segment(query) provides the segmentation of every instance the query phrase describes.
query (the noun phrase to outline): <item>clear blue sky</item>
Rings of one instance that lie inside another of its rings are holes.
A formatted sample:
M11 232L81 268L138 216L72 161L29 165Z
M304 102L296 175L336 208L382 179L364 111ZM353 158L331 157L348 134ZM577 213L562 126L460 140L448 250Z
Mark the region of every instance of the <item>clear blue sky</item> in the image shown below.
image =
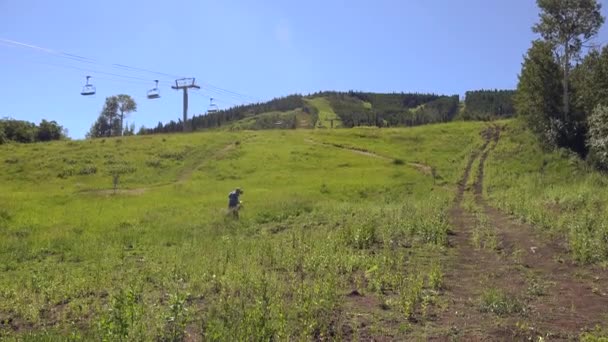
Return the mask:
M71 137L82 138L98 115L107 96L122 93L133 95L140 107L128 120L131 124L151 126L181 117L181 94L169 88L170 77L111 66L119 64L180 76L194 76L204 87L195 95L190 96L190 115L206 112L211 95L222 109L252 99L264 100L293 93L306 93L322 90L360 90L380 92L431 92L443 94L463 94L468 90L484 88L515 88L523 55L534 38L531 28L539 13L533 0L410 0L343 1L331 0L289 1L269 0L250 1L222 0L139 1L123 0L87 1L0 0L0 37L53 50L49 52L0 42L0 115L38 122L43 118L56 120L68 129ZM84 97L79 94L86 75L92 75L98 93L93 97ZM162 98L148 101L144 94L157 77L161 80ZM63 57L57 52L74 54L90 59L87 63ZM604 27L597 40L602 43L608 41L608 29ZM241 95L219 91L209 85L232 91Z

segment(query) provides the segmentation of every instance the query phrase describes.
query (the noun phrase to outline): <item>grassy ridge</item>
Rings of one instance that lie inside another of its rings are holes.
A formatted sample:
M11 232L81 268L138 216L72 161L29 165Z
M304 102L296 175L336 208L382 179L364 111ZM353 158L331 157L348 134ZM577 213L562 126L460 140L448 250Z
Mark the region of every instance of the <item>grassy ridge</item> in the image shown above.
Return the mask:
M0 271L0 321L0 338L92 338L144 340L183 338L186 333L212 340L269 339L350 338L357 321L344 309L353 288L378 301L392 320L403 323L389 332L394 337L413 332L407 317L423 322L440 285L442 254L448 231L446 212L451 204L455 184L471 149L480 143L481 123L458 123L406 129L358 129L339 131L248 131L141 137L28 145L5 145L0 150L4 171L0 176ZM237 185L245 189L244 210L240 221L232 221L224 215L228 192ZM408 164L394 162L398 160L425 163L437 169L437 179ZM112 195L113 174L119 174L119 192ZM346 148L375 152L385 158L362 154ZM382 322L372 319L371 324L382 328Z

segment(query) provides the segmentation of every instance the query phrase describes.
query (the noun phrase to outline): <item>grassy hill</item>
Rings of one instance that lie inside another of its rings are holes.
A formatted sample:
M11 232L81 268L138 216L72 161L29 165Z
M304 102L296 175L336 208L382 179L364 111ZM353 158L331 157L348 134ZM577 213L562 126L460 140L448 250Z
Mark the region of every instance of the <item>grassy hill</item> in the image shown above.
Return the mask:
M608 259L604 245L607 198L596 189L606 187L600 175L583 169L572 157L542 152L527 132L511 121L493 124L459 122L411 128L358 128L347 130L241 130L174 135L160 135L0 146L0 272L0 338L8 340L120 340L261 340L360 339L383 338L397 340L437 338L535 338L557 333L575 338L602 321L607 279L599 266ZM237 186L244 189L244 207L238 221L226 216L227 194ZM525 227L492 210L493 204L537 226ZM568 306L571 325L558 325L558 307ZM303 110L291 112L298 123L308 119ZM303 104L322 108L328 103L317 98ZM568 250L553 248L552 241L564 242ZM269 122L284 118L271 116Z
M432 123L451 121L459 111L459 96L443 96L432 94L404 93L390 93L344 92L326 91L305 96L296 94L274 99L267 102L236 106L215 113L198 115L189 120L194 130L202 130L222 128L233 129L273 129L318 128L331 127L332 119L335 127L375 126L382 127L414 126ZM143 134L182 132L182 122L171 121L165 124L159 123L158 127L141 130Z
M331 128L332 122L333 120L333 127L337 128L341 126L341 122L338 116L334 111L328 99L324 97L313 97L315 98L306 99L305 101L316 109L318 113L318 118L316 123L315 128Z

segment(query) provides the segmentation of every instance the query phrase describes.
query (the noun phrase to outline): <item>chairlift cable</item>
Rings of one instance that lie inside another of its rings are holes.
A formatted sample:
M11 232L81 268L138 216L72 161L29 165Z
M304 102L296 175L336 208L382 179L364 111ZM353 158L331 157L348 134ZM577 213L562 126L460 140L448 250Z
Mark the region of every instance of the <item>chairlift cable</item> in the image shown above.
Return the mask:
M38 46L4 38L0 38L0 43L4 43L13 46L17 46L31 49L75 61L80 62L95 64L105 67L108 65L91 58L61 51ZM203 85L208 91L231 97L239 101L245 101L250 103L255 101L260 102L260 100L240 93L219 87L209 83L203 83ZM130 70L150 73L173 78L182 78L176 75L127 65L115 63L108 66L123 70L127 69ZM113 73L89 69L85 69L72 66L61 66L73 69L113 76L143 81L149 83L150 80L134 76L129 76ZM174 80L170 80L170 82L174 82Z

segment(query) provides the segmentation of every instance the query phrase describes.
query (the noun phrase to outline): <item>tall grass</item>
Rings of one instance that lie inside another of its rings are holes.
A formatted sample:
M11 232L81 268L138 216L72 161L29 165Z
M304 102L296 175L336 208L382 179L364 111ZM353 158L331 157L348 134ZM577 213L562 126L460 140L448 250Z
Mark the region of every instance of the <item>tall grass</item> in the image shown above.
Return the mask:
M442 286L442 261L448 233L447 212L452 203L454 187L472 145L478 143L479 124L457 124L412 129L311 131L231 132L127 138L28 145L1 145L0 160L5 171L0 176L0 270L0 319L11 319L11 324L0 326L0 337L10 339L33 338L131 340L180 340L190 336L212 340L285 340L340 339L349 323L344 308L346 295L355 287L368 295L386 299L387 309L396 311L402 320L423 316ZM244 207L238 221L226 216L227 193L237 186L244 188ZM394 158L436 165L444 183L436 184L430 176L406 164L393 164ZM391 156L385 160L308 142L335 142ZM113 195L112 171L122 169L118 192ZM86 171L57 175L67 168Z
M573 258L582 263L608 262L608 227L605 223L608 218L607 204L608 200L605 189L608 185L605 175L589 169L583 161L566 151L544 151L530 133L516 121L509 123L495 151L491 153L486 165L486 173L487 195L497 206L527 222L553 235L566 240Z

